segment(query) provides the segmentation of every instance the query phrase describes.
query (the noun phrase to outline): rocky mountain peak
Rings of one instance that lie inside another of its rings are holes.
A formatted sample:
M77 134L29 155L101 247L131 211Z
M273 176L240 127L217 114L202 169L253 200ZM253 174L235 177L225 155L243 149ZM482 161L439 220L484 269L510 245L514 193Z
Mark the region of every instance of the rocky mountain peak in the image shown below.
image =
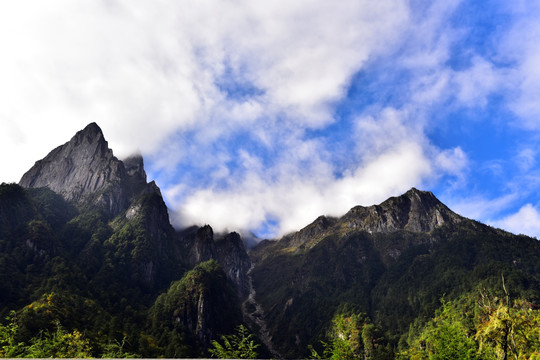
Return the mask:
M77 132L73 139L79 143L81 143L85 141L89 143L96 142L103 142L105 141L103 133L100 127L94 122L88 124L84 129Z
M446 223L456 223L461 221L462 217L452 211L441 202L431 192L421 191L413 188L402 195L397 197L392 197L380 204L367 207L358 206L350 210L342 219L348 227L365 230L369 232L391 232L399 230L406 230L416 232L429 232Z
M124 159L123 160L124 166L128 175L133 178L142 181L146 182L147 178L146 173L144 169L144 163L142 155L140 153L136 153Z
M286 236L279 242L290 249L311 248L327 235L334 233L344 233L358 231L366 231L370 233L389 233L402 230L417 232L429 233L438 227L448 223L453 224L461 222L464 218L452 211L436 198L433 193L412 188L401 196L392 197L378 205L353 207L350 211L340 218L321 216L300 231Z
M91 123L73 136L71 140L53 150L44 158L36 162L32 168L24 174L19 183L23 187L31 188L46 187L63 196L66 200L81 204L89 201L104 208L114 215L126 209L133 195L145 190L147 186L142 158L139 154L128 159L128 171L122 161L116 158L109 147L99 126L95 123Z

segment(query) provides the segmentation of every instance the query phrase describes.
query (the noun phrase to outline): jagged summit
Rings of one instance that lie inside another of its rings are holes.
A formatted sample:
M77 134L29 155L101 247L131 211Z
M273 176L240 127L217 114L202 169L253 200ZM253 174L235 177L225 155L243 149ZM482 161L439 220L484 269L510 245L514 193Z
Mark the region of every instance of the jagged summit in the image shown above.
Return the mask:
M321 216L312 223L296 233L286 236L282 240L289 247L295 248L300 247L311 247L324 237L332 233L344 233L356 231L366 231L370 233L390 233L402 230L427 233L444 224L453 224L461 222L464 218L454 212L436 198L433 193L412 188L401 196L392 197L377 205L367 206L356 206L340 218Z
M114 215L126 209L133 195L143 192L147 186L142 157L138 155L128 158L126 164L114 156L105 139L101 128L95 123L91 123L82 130L77 132L70 141L54 149L44 158L36 162L34 166L22 176L19 185L29 188L47 187L61 195L67 200L80 204L90 201L94 204L100 205ZM147 191L155 190L154 184Z
M78 131L74 137L74 139L75 139L81 142L85 140L89 142L100 141L105 141L103 133L101 129L98 125L97 123L93 122L89 124L82 130Z
M347 227L364 230L370 232L391 232L399 230L408 230L414 232L429 232L446 223L455 223L460 222L463 218L452 211L435 197L433 193L412 188L404 194L400 196L390 198L380 204L367 207L357 206L350 210L341 220Z

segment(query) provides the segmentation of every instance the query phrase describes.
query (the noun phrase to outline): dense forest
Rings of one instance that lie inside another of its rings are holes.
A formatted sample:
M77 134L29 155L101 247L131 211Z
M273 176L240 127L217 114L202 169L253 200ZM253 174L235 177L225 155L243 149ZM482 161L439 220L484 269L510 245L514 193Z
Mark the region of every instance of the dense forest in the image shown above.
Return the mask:
M42 342L50 342L51 350L48 356L61 357L64 348L68 357L78 356L111 357L113 353L119 355L186 357L206 356L210 338L196 334L210 328L209 334L218 331L223 334L232 333L241 322L238 296L234 286L227 278L220 265L211 259L188 271L185 264L168 264L168 273L160 273L155 282L149 283L138 270L139 262L154 250L148 243L152 237L145 230L143 222L157 200L153 194L142 196L139 217L128 221L122 216L112 219L100 211L80 211L48 189L25 189L15 184L1 184L0 189L0 211L2 223L0 230L0 316L6 320L1 333L1 355L9 357L27 356L38 357L36 351L45 351ZM204 329L197 329L199 296L208 299ZM69 339L77 347L68 351L66 345ZM174 312L182 312L176 321ZM162 281L177 277L177 281Z

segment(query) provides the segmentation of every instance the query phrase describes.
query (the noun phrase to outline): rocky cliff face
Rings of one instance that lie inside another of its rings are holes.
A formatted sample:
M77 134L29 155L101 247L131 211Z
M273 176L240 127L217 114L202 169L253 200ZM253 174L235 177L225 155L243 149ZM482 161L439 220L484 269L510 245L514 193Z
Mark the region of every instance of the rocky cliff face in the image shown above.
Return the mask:
M245 246L239 234L235 232L215 238L212 228L208 224L200 228L192 228L185 231L181 236L182 240L185 245L185 252L187 256L187 262L192 266L202 262L214 259L221 265L228 279L234 283L242 297L246 296L249 291L248 286L247 273L251 266L251 261L246 251Z
M420 191L413 188L401 196L390 198L379 205L375 205L367 207L358 206L353 208L341 219L340 223L348 228L365 230L371 233L388 233L400 230L407 230L413 232L428 232L432 231L437 227L447 223L454 224L460 222L463 218L452 211L442 203L430 192Z
M329 234L345 234L360 231L365 231L371 234L387 234L402 230L415 233L428 233L445 224L456 224L465 219L452 211L435 197L431 192L421 191L413 188L402 195L390 198L380 204L366 207L362 206L357 206L353 208L341 218L321 216L312 223L296 233L284 237L280 242L290 249L308 249L312 247Z
M127 159L126 164L114 156L98 125L92 122L78 133L68 142L51 151L44 159L37 161L33 167L22 176L19 185L28 188L46 187L63 196L67 200L82 205L88 203L95 205L109 212L113 216L125 210L134 196L144 191L154 191L155 183L148 188L141 155Z
M219 334L230 334L236 325L240 324L242 317L237 296L232 285L227 279L225 274L219 264L214 259L199 264L192 270L186 273L182 279L172 283L167 292L159 296L155 303L151 312L150 320L154 329L162 328L163 323L168 324L182 332L186 331L195 336L204 347L208 347L211 341L217 339ZM155 335L159 339L165 337L158 331ZM179 356L179 354L170 353L165 355L169 357Z

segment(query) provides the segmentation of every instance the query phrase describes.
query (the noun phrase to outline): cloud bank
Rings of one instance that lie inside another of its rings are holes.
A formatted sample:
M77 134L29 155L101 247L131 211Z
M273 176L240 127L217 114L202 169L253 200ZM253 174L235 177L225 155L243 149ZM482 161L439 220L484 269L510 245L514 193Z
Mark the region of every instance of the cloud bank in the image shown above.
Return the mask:
M319 0L254 2L245 0L153 1L61 1L23 1L0 5L0 43L6 56L0 57L0 148L1 156L2 181L16 181L35 161L90 122L97 121L115 152L120 158L140 149L145 157L148 174L159 182L177 226L209 223L217 230L251 230L269 238L300 228L321 214L340 215L356 204L370 205L415 186L434 188L456 204L455 192L467 190L480 161L470 146L447 136L451 127L465 125L454 120L456 114L504 109L511 117L503 123L518 129L537 132L539 75L537 70L539 25L534 20L539 8L526 2L511 9L501 1L485 17L503 14L505 21L479 36L470 4L459 1L416 2L381 0L345 0L335 3ZM531 174L535 172L534 155L522 152L522 173ZM487 212L478 212L479 219L487 219Z

